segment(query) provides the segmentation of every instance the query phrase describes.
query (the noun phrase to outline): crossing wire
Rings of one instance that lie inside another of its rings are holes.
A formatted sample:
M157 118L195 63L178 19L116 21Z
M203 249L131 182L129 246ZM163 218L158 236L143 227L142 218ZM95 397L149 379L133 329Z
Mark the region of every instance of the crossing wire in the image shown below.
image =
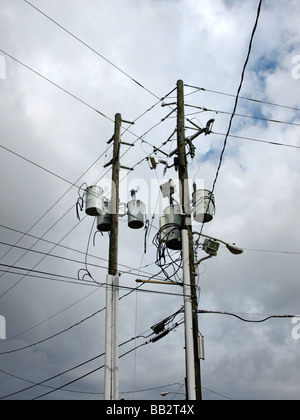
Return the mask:
M82 100L54 82L44 76L35 70L31 68L19 60L4 51L0 49L3 53L7 55L14 60L25 67L60 89L90 108L94 110L109 120L114 122L114 121ZM166 95L139 116L134 120L136 121L150 111L159 103L164 100L167 96L171 94L173 90ZM144 135L140 136L136 135L127 129L121 134L123 135L127 131L135 135L136 139L134 144L139 140L152 129L159 124L156 124L155 126L148 130ZM27 276L25 274L18 282L0 296L0 298L2 297L11 290L22 281L22 279ZM33 227L51 210L55 206L52 206L50 210L47 211L32 227ZM57 222L42 236L45 236L47 232L51 229L59 222ZM102 177L95 182L97 182L105 176L109 172L107 171ZM18 156L23 158L33 164L33 162L19 155ZM65 179L53 173L52 174L66 181ZM143 159L134 166L136 166L147 158ZM72 185L68 191L76 184L71 183ZM92 166L97 162L100 158L98 158ZM70 210L66 213L61 217L64 217ZM34 268L40 263L38 263L32 268ZM39 168L46 170L45 168L41 167ZM7 149L8 151L12 152L11 150ZM122 156L123 156L127 153L125 152ZM60 198L54 205L56 205ZM76 181L77 182L83 175ZM90 167L85 173L91 168ZM27 231L29 232L32 228ZM65 238L64 237L59 243ZM21 240L19 239L17 243ZM47 170L47 172L51 172Z
M81 103L99 114L110 121L113 122L113 120L102 112L98 110L77 96L61 86L51 80L32 68L21 61L2 49L0 49L0 52L7 56L29 70L45 80L56 87L64 92Z
M295 111L300 111L300 109L296 107L289 106L275 103L261 100L260 99L250 98L242 96L239 96L239 99L245 100L257 103L262 104L288 109ZM217 91L199 87L186 84L184 86L189 87L197 90L195 91L197 92L200 91L212 93L225 96L232 97L236 97L236 95L231 94L223 92ZM186 95L186 96L191 94L191 93ZM191 92L194 93L196 93L195 92Z
M75 39L94 53L111 65L135 83L140 87L145 90L157 99L159 99L159 97L127 73L118 66L101 54L81 39L77 36L68 30L52 18L41 10L28 1L24 0L25 2L52 22Z

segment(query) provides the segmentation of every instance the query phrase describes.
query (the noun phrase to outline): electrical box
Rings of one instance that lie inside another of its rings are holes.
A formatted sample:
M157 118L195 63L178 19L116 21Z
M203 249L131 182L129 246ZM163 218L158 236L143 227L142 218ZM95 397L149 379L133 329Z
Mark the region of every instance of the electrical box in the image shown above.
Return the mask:
M182 219L181 210L180 206L176 204L169 205L164 211L164 215L160 219L160 226L161 230L160 239L161 241L166 243L167 248L174 250L179 250L182 248L181 235L181 230L180 228L182 224Z
M145 221L145 206L143 202L139 200L136 199L136 190L132 189L131 191L131 195L132 199L127 205L128 211L127 210L128 218L128 224L129 228L134 229L139 229L144 227Z
M213 240L209 239L205 239L203 246L203 250L207 253L212 256L216 256L220 245L219 242L217 242Z
M86 202L86 214L90 216L97 216L103 212L103 190L101 187L97 186L90 186L85 189Z
M215 214L215 201L214 194L207 190L202 189L193 192L192 198L194 210L193 216L195 221L199 223L206 223L212 221Z
M145 221L145 206L143 202L135 199L130 201L127 205L128 209L128 224L129 228L134 229L139 229L144 227Z
M169 181L160 186L161 191L163 196L163 198L170 197L176 192L176 187L173 181L174 180L169 180Z
M108 201L104 201L104 210L102 214L98 215L97 220L97 229L101 232L107 232L111 230L111 221L110 206L110 202Z

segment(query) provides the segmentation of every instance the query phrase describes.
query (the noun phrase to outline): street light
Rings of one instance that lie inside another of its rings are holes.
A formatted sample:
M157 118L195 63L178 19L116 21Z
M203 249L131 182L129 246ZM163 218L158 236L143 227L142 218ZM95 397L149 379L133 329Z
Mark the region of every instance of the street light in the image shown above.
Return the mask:
M239 255L243 253L243 249L239 247L238 247L234 244L226 244L227 249L233 254L235 255Z
M212 240L215 242L218 242L224 244L229 251L233 254L235 255L239 255L243 253L244 251L243 249L239 247L234 244L230 244L222 240L197 232L193 232L193 234L196 234Z
M170 394L181 395L186 395L185 393L175 392L163 392L162 391L161 396L164 397Z

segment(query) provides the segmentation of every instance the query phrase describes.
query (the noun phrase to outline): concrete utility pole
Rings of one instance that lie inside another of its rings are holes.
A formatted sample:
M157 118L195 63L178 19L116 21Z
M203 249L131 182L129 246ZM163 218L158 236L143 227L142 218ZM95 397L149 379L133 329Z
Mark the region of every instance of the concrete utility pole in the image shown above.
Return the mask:
M180 197L183 214L182 245L183 271L184 297L185 330L186 364L187 400L202 400L200 372L200 361L198 351L198 329L197 300L195 278L195 268L193 246L193 239L191 221L190 199L188 174L186 154L185 127L184 94L184 85L182 80L177 81L177 139L178 167L180 186Z
M114 141L112 167L112 185L110 210L111 218L111 225L109 251L109 264L106 285L106 318L105 373L104 400L118 400L119 396L118 381L119 368L118 367L118 313L119 291L119 278L117 269L118 265L118 229L119 207L119 184L120 162L120 138L122 119L121 114L116 114L115 118Z

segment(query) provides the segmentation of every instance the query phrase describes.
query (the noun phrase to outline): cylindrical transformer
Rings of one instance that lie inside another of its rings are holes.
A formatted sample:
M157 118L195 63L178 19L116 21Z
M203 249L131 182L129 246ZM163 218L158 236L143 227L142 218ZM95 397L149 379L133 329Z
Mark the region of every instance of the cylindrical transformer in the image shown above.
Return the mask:
M129 228L135 229L139 229L144 227L145 221L145 206L143 202L139 200L132 200L127 204L128 212L128 224Z
M90 216L98 216L98 215L103 213L103 190L101 187L97 186L88 186L85 191L86 195L86 214Z
M194 211L193 215L196 222L201 223L205 223L210 222L213 218L215 214L215 203L214 194L207 190L202 189L200 190L194 191L193 195L192 195Z
M101 232L107 232L111 230L111 221L110 206L110 202L106 201L104 203L104 210L102 213L97 216L97 229Z
M173 204L169 206L164 210L164 216L161 217L160 221L160 225L161 231L160 238L162 242L165 242L167 247L172 250L179 250L182 248L181 237L181 231L179 227L182 225L182 220L181 209L178 204Z

